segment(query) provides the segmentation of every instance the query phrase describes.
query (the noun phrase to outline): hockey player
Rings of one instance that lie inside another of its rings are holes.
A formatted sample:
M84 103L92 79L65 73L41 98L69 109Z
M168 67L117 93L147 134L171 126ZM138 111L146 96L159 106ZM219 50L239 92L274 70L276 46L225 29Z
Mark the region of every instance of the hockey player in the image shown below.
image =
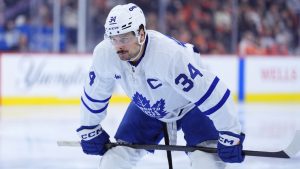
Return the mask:
M103 156L99 164L101 169L131 169L148 151L119 146L107 150L104 145L110 141L108 135L99 123L105 118L109 100L113 92L115 83L120 84L126 93L132 100L128 107L115 135L115 139L120 142L125 142L129 144L158 144L163 137L163 123L171 124L184 132L184 138L188 146L215 146L218 150L218 154L211 154L200 151L195 151L188 154L193 169L198 169L202 167L208 169L224 168L225 162L238 163L243 161L242 148L244 137L234 107L230 90L214 75L201 67L199 51L193 45L180 42L153 30L146 30L145 16L142 11L137 5L131 3L124 5L117 5L110 11L105 24L105 39L96 46L93 53L93 62L84 89L81 99L81 127L76 130L81 138L81 147L86 154L99 155Z

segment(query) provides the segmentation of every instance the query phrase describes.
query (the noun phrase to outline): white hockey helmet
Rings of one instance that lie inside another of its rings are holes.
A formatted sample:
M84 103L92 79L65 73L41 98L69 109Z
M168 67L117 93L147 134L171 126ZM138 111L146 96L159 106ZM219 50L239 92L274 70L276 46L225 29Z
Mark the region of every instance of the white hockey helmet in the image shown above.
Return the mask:
M113 8L108 15L108 16L105 23L105 36L108 37L121 34L127 33L132 31L134 32L137 37L138 35L138 31L141 25L145 26L144 27L145 33L146 31L146 23L144 14L142 10L136 5L132 3L128 4L122 5L118 5Z

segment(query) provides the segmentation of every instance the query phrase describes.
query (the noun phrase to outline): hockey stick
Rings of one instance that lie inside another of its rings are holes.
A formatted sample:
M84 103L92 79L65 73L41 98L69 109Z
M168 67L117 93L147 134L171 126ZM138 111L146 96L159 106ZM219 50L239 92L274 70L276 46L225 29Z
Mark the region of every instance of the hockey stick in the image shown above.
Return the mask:
M217 153L217 148L201 147L184 146L172 145L145 145L135 144L115 143L110 143L106 144L107 149L118 146L123 146L130 147L135 149L156 150L178 151L192 152L196 150L205 151L203 152L212 153ZM280 158L291 158L295 156L300 150L300 130L298 130L295 135L288 147L283 150L275 152L259 151L247 150L243 150L243 153L247 156L267 157ZM80 146L80 142L68 141L59 141L57 142L58 146Z

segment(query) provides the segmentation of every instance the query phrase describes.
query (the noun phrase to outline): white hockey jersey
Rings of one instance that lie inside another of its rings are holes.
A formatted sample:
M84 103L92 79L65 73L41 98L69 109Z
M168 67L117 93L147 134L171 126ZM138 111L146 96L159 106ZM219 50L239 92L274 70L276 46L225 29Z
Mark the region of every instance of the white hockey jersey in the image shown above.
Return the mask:
M191 44L185 44L155 31L148 30L147 34L145 50L138 64L135 66L128 62L120 60L115 50L109 40L104 40L96 46L93 55L93 63L90 70L88 78L84 87L84 91L81 98L81 125L89 126L99 124L105 117L109 101L116 83L120 84L125 92L140 109L149 116L153 117L165 122L169 122L177 120L181 118L190 110L197 105L201 111L211 118L218 130L223 131L229 131L240 134L241 130L229 89L219 80L219 78L201 67L200 54Z

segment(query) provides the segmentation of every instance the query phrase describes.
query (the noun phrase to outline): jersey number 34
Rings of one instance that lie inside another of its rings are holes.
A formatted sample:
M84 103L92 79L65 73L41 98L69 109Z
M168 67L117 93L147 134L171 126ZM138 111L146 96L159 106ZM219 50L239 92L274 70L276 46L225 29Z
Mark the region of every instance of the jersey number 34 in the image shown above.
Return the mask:
M194 79L199 75L201 78L203 75L203 74L191 64L189 62L188 67L188 68L190 75L190 76L187 75L183 73L179 74L175 79L175 84L177 85L181 85L183 86L182 90L186 92L190 91L193 87L194 86L193 79Z

